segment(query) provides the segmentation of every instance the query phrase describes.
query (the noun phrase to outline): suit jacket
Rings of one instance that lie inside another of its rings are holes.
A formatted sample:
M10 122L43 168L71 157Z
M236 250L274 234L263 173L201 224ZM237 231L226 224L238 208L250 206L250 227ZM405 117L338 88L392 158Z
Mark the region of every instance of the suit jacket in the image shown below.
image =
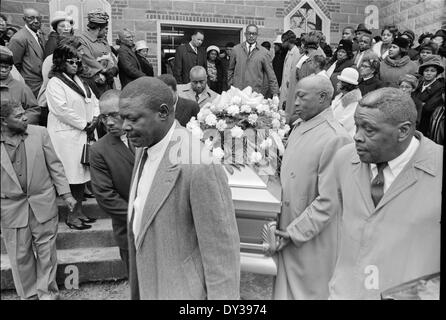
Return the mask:
M197 66L202 66L207 70L207 61L206 52L204 48L200 46L197 50L198 54L192 49L189 43L185 43L180 45L176 50L175 58L174 63L173 74L176 79L178 84L186 84L190 82L189 73L192 67Z
M190 150L191 134L178 124L172 138L155 175L153 184L144 207L140 230L135 242L132 225L133 218L129 208L129 230L130 282L132 298L149 299L238 299L240 280L240 243L231 193L224 170L220 165L208 164L194 164L190 161L202 150ZM180 150L187 153L185 161L175 164L171 156ZM135 165L132 181L135 177L135 172L143 151L139 149L136 154ZM135 191L131 189L129 207L131 209ZM176 142L178 136L181 140Z
M147 76L142 70L140 63L137 57L135 52L129 47L123 44L122 43L118 51L118 60L119 76L121 83L122 89L130 82L140 77Z
M138 60L141 66L141 69L143 73L147 76L149 76L153 77L154 75L154 71L152 66L150 62L145 58L137 54L136 55Z
M29 86L36 98L43 80L41 72L42 72L42 66L44 58L44 50L25 26L17 32L11 39L8 45L8 47L13 53L14 64L24 79L26 84ZM43 45L45 46L45 41L43 36L41 37Z
M196 94L193 90L190 83L182 85L178 85L177 90L179 97L190 100L195 101L196 101ZM214 101L219 95L219 94L215 92L207 86L206 87L204 93L201 94L198 101L199 107L202 108L206 103Z
M200 110L198 103L192 100L186 99L179 97L176 106L175 113L175 117L181 125L185 127L192 117L196 117L198 113Z
M22 228L27 226L29 214L28 208L31 207L38 222L43 223L55 217L58 213L58 209L56 201L56 190L59 195L65 194L70 192L69 184L65 176L63 165L57 156L55 152L46 128L32 125L28 125L28 135L25 140L25 144L27 163L27 193L23 192L6 150L2 142L1 147L1 220L2 228Z
M375 90L382 88L386 86L386 83L382 81L376 75L371 78L366 80L361 79L359 83L358 88L360 89L362 96L364 96L368 93Z
M316 202L322 188L327 184L331 182L328 176L329 168L336 152L344 145L352 142L347 132L335 119L331 107L327 109L312 119L301 124L293 130L289 137L281 167L282 207L279 226L281 230L288 230L293 240L293 222L311 205ZM338 231L336 222L332 222L315 238L302 245L291 243L278 254L278 271L274 288L274 299L303 299L328 299L328 283L333 272L336 256Z
M386 192L375 208L371 196L371 176L370 165L360 161L354 145L347 146L338 151L334 159L330 176L331 182L321 195L318 205L308 209L303 213L302 218L296 225L296 241L304 242L318 234L335 213L329 208L336 202L341 206L340 235L339 253L332 279L329 284L330 299L380 299L380 293L397 285L440 270L440 225L441 215L443 147L424 137L419 131L414 135L420 142L419 148Z
M96 143L92 144L90 151L90 166L91 182L94 194L99 205L106 213L110 214L127 215L130 186L130 181L134 163L134 155L131 151L121 140L121 139L110 134L107 134L100 139Z

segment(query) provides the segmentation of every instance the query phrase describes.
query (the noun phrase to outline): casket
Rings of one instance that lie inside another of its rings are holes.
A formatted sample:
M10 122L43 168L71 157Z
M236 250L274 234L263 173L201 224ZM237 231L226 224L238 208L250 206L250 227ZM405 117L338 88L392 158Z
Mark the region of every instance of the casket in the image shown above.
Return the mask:
M229 185L231 189L235 210L237 223L240 236L241 260L241 270L260 274L275 275L277 271L276 263L272 257L266 255L269 245L263 240L262 235L264 225L274 221L278 221L281 206L280 195L280 185L277 178L271 178L266 181L258 176L252 168L247 166L238 170L236 168L232 174L227 172Z

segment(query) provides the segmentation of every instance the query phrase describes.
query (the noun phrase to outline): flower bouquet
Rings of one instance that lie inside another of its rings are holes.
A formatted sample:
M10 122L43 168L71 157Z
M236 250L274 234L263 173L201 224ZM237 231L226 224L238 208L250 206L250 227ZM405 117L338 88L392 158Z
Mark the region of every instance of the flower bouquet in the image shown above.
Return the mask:
M212 153L213 157L217 160L238 168L242 166L249 165L253 167L259 175L276 175L280 166L280 157L284 151L283 139L290 129L285 120L285 113L278 108L279 98L266 99L260 94L252 91L251 86L242 90L232 87L228 91L224 92L211 103L205 104L196 117L191 118L187 126L190 131L201 139Z

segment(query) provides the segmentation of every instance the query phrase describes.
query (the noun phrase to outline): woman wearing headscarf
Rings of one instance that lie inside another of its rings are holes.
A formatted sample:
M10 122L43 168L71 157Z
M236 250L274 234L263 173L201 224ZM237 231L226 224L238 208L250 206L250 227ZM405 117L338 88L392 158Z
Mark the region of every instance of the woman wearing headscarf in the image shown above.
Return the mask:
M218 56L219 56L220 49L216 45L212 45L207 48L207 72L208 78L207 83L210 89L220 94L221 94L223 86L223 67L221 62Z
M380 77L382 81L386 82L389 86L394 87L398 87L398 80L402 75L409 74L415 75L417 71L417 67L416 63L409 58L408 53L409 41L404 38L400 37L394 39L390 47L388 55L384 59L380 64Z
M389 54L389 50L394 39L398 37L398 28L395 26L391 25L387 25L382 29L381 36L381 41L377 42L372 48L372 49L378 56L381 60L386 58Z
M331 81L334 88L335 88L338 81L337 77L344 69L348 67L352 67L354 63L353 57L353 53L352 48L353 44L351 40L341 39L339 44L327 68L327 73Z
M46 43L44 53L46 58L47 57L52 54L55 49L59 43L61 39L62 39L68 36L72 36L74 32L73 27L74 22L72 17L68 15L65 11L56 11L50 23L53 30L49 33L48 40Z

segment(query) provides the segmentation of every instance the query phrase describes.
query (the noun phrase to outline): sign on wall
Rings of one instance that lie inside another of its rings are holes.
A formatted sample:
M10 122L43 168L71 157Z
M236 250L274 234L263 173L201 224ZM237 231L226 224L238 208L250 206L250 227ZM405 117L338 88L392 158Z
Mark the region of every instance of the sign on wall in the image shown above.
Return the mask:
M367 29L371 30L372 29L379 29L379 10L377 6L373 5L368 5L370 6L365 7L364 14L365 12L365 18L364 23Z

